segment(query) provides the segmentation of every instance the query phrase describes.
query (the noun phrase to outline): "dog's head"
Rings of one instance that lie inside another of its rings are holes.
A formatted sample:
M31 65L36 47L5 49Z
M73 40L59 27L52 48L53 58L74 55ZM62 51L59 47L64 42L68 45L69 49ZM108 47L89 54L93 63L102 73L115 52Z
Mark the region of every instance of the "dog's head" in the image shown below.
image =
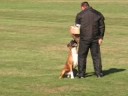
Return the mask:
M71 40L67 45L67 47L71 48L76 47L78 46L76 41L75 40Z

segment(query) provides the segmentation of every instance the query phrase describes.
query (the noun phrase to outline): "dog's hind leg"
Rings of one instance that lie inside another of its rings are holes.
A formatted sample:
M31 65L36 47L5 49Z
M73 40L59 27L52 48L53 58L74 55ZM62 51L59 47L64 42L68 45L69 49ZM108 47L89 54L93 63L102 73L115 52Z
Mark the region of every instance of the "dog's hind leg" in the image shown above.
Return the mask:
M66 71L64 70L66 69L63 69L59 78L59 79L63 78L64 75Z

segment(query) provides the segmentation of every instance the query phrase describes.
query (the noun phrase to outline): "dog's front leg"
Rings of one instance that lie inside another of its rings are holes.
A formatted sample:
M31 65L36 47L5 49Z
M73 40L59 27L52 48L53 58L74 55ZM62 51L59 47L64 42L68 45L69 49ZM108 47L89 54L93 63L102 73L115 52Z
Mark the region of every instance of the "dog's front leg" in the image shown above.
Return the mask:
M74 78L73 69L72 71L73 67L71 63L70 66L70 71L71 79L75 79Z
M71 79L74 79L74 75L72 70L71 73Z

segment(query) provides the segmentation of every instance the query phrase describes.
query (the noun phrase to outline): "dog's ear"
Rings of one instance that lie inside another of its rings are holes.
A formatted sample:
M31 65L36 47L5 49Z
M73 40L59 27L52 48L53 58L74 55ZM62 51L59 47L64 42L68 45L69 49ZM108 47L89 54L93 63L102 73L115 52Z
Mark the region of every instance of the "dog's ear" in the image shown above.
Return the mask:
M74 43L77 43L76 40L73 40Z
M67 48L68 47L72 46L72 42L75 42L72 40L67 44Z
M70 43L69 44L68 42L67 47L70 47Z

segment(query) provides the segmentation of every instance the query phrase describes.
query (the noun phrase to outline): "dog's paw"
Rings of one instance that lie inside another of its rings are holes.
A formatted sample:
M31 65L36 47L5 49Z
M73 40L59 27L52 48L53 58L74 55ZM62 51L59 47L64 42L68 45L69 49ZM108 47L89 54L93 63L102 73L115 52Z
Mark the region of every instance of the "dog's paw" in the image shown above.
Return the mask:
M67 75L67 78L70 78L70 75Z
M60 79L62 79L61 75L59 78Z
M71 77L71 79L74 79L74 77Z

